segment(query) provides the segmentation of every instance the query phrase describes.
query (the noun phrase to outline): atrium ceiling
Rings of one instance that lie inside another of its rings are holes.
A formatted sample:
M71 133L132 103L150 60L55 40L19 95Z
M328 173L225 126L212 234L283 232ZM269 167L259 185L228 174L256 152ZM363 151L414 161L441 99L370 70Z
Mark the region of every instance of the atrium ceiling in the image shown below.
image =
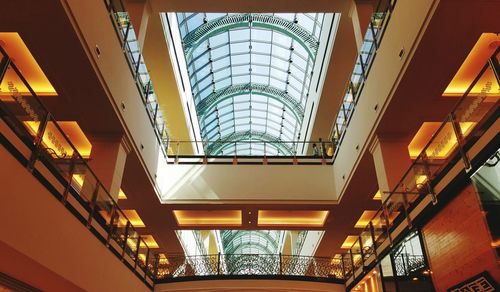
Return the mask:
M174 51L184 51L184 57L171 53L172 63L180 64L177 82L179 88L194 104L196 114L191 110L185 111L187 121L198 121L199 127L190 127L195 133L191 133L191 137L201 137L203 144L203 153L211 155L294 155L303 150L297 140L306 140L311 124L307 121L314 120L312 108L321 96L322 77L327 71L322 69L328 64L332 44L340 15L331 13L165 13L162 18L166 37ZM311 91L312 84L316 89Z

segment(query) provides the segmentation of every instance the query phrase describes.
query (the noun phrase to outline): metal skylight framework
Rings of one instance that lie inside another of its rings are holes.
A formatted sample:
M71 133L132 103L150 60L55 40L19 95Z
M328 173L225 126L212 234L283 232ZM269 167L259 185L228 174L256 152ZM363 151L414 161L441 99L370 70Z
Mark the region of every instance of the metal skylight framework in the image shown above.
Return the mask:
M279 241L283 231L269 230L222 230L221 233L222 242L225 254L278 254L280 251Z
M299 145L283 143L300 139L311 83L325 13L270 13L266 14L252 13L176 13L178 27L182 41L192 95L196 109L205 153L212 155L294 155Z

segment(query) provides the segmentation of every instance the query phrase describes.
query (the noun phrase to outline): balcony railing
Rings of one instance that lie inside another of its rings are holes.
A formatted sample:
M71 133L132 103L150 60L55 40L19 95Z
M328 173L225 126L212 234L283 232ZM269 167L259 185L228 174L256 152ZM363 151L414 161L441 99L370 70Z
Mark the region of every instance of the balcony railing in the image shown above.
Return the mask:
M425 259L423 255L418 255L400 254L394 258L394 264L397 276L409 276L418 272L426 268Z
M88 157L83 157L61 128L59 124L40 101L37 95L20 71L0 46L0 84L7 84L8 88L4 88L0 92L0 117L29 149L29 153L24 154L17 150L25 147L9 147L17 152L18 160L37 177L42 176L38 166L42 164L47 168L54 179L44 179L55 184L49 189L59 201L95 234L97 238L107 246L139 277L148 285L152 287L154 280L152 272L157 261L156 257L133 225L111 196L87 163ZM10 143L1 133L2 144Z
M404 220L411 229L413 218L409 215L423 199L430 196L434 205L438 200L434 188L452 166L462 161L467 172L471 169L471 163L466 153L478 139L489 125L487 122L498 118L499 107L500 103L499 78L500 68L499 63L500 57L498 48L462 96L452 111L433 135L393 190L387 194L382 206L372 218L360 234L348 253L340 256L343 262L349 264L345 269L345 277L355 279L355 271L362 267L366 267L368 259L373 256L377 259L371 263L379 261L377 250L385 241L394 242L391 234Z
M284 161L286 160L295 161L299 164L302 162L324 161L330 163L333 156L335 146L334 142L320 141L261 141L242 139L238 140L214 141L169 141L168 146L168 163L199 162L207 162L207 159L224 158L243 160L246 158L251 160L255 160L259 159L263 161L268 158ZM193 149L203 149L203 154L193 154ZM302 153L300 149L305 149L307 153Z
M251 277L256 278L270 276L277 278L281 277L285 278L296 277L306 278L343 283L343 275L342 266L339 262L333 261L329 258L296 256L275 254L212 254L214 255L194 256L190 257L182 256L172 256L158 265L157 274L157 282L166 282L180 280L187 277L200 279L213 277L217 278L224 277Z
M158 140L166 156L165 146L168 142L169 138L165 120L164 120L150 76L142 54L141 53L136 34L128 13L125 8L121 0L105 0L105 3L122 48L141 96L141 98Z
M357 57L356 62L341 105L338 113L336 117L330 137L330 140L338 142L335 143L339 146L343 139L346 130L354 111L364 86L365 82L368 77L370 70L383 37L392 12L397 0L381 0L372 17L366 32L360 52Z

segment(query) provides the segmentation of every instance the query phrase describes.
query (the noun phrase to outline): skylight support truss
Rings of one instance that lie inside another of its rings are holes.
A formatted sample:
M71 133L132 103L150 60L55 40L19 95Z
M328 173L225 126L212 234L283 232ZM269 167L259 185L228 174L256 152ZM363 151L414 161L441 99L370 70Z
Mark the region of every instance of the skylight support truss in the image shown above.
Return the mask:
M268 29L275 31L279 31L289 36L300 43L307 50L310 57L315 57L319 44L318 39L305 29L295 23L274 15L251 13L239 14L229 15L206 22L185 36L183 40L187 58L191 56L193 50L206 40L211 37L226 31L237 28L247 27L251 23L252 26Z
M252 93L270 97L284 104L294 115L298 120L303 118L304 114L304 109L302 105L284 91L281 90L270 85L256 84L248 83L246 84L242 84L232 85L222 89L220 91L214 92L200 102L197 107L198 115L203 119L207 113L221 102L229 98L239 95Z
M221 138L215 141L210 141L208 146L206 148L207 155L220 155L237 154L238 150L238 145L240 145L240 151L246 148L242 147L242 143L251 144L253 139L259 142L252 142L262 147L265 145L270 148L265 152L271 153L275 150L282 154L293 154L295 151L292 142L284 142L277 138L265 133L254 131L247 131L245 132L235 132L227 136ZM229 152L227 148L231 148Z

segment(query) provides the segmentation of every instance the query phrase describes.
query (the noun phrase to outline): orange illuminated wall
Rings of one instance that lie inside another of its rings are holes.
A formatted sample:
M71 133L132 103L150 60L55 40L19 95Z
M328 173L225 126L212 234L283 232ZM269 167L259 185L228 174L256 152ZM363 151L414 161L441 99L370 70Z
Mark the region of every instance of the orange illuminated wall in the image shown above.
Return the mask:
M488 59L500 45L500 35L493 33L483 33L449 84L443 93L443 96L462 96L480 72L483 66L487 63ZM489 94L494 94L498 95L500 89L492 71L488 70L474 87L471 92L473 94L479 94L484 87L486 86L487 82L492 82L493 86Z
M500 283L500 271L494 249L491 245L491 237L487 228L484 215L481 209L477 193L472 185L468 185L465 189L458 194L452 201L423 227L422 232L425 244L433 282L437 291L444 291L471 277L487 270L496 281Z
M40 67L24 42L18 33L14 32L0 32L0 44L21 72L24 77L37 95L57 95L57 93ZM28 89L17 75L12 68L9 68L0 86L0 96L9 92L8 85L9 81L13 82L13 84L21 94L29 93Z

